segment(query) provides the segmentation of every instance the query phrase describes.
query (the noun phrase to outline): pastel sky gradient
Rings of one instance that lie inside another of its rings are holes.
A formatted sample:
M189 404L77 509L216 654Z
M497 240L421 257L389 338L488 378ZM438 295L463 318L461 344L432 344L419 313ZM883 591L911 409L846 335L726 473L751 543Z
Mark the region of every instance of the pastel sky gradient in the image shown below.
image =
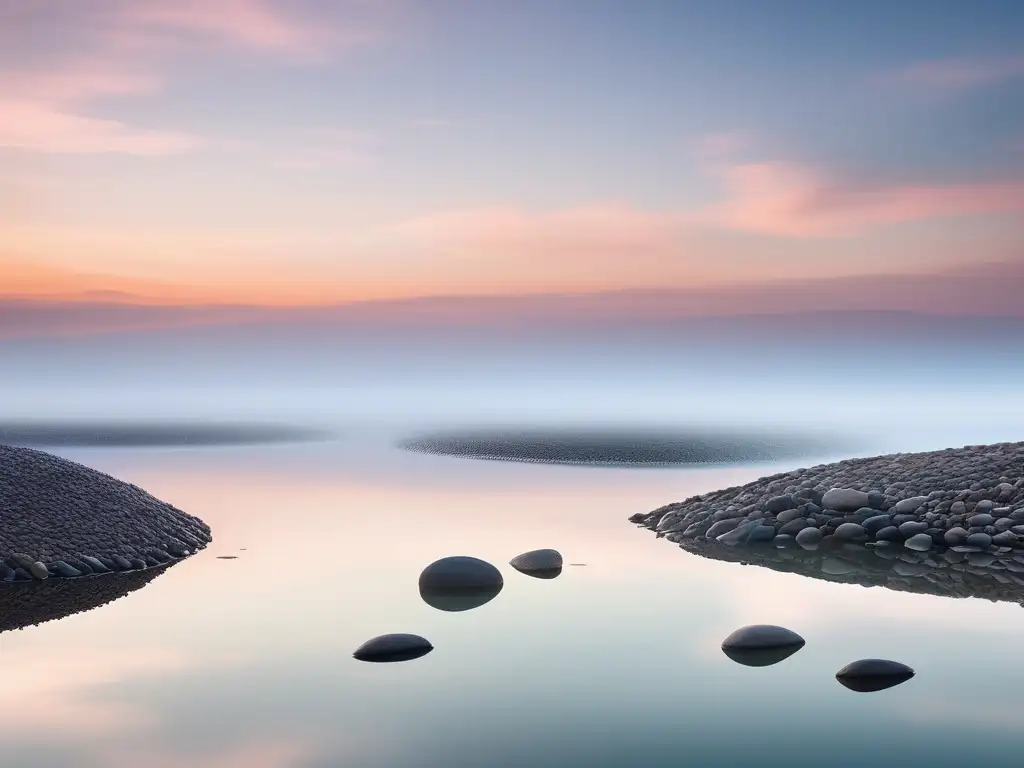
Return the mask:
M1024 276L1024 4L1019 2L746 0L562 0L429 0L0 0L0 297L20 299L286 305L443 295L518 294L678 288L886 274L963 274L995 264Z

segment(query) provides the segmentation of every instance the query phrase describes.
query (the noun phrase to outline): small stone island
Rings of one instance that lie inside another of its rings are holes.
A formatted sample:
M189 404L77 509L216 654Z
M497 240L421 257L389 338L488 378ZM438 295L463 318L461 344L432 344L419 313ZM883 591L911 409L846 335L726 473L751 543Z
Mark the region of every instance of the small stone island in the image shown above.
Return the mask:
M768 476L748 484L696 496L629 518L690 552L713 559L743 562L828 580L957 597L979 597L1020 602L1024 596L1024 442L969 446L965 448L854 459Z
M36 450L0 445L0 582L40 582L51 578L66 579L91 578L95 575L161 569L207 546L212 540L210 528L203 521L151 496L140 488L74 462Z

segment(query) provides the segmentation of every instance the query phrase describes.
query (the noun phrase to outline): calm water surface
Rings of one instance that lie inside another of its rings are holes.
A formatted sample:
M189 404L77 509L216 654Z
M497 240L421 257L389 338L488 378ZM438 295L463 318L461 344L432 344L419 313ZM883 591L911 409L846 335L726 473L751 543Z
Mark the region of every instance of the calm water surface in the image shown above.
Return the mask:
M834 584L698 558L627 523L629 514L815 461L710 469L610 469L485 462L405 453L349 436L334 443L190 449L67 449L59 453L140 485L209 522L215 543L137 592L100 609L0 637L0 748L5 766L307 768L334 766L714 766L1011 765L1022 744L1018 700L1024 675L1024 610L1018 605L938 598ZM475 610L446 614L424 604L417 591L418 572L434 558L468 553L499 564L507 581L498 598ZM783 623L807 638L806 648L777 666L750 669L731 662L718 648L723 637L742 624ZM888 656L915 667L917 678L887 691L860 695L838 685L833 674L851 659ZM355 662L350 653L367 638L386 632L414 632L430 638L436 650L415 662L376 665ZM573 564L552 582L528 578L505 565L513 555L537 547L556 547Z

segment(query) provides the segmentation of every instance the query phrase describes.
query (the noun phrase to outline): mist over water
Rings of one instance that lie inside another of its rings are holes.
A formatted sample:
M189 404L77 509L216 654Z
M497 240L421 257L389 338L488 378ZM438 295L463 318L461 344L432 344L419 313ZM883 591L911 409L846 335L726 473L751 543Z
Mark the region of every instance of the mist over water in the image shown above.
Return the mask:
M369 334L358 338L343 331L271 329L263 338L254 329L217 329L108 335L77 339L21 340L0 343L1 392L6 420L108 419L279 422L300 428L333 429L364 426L401 431L466 427L555 427L774 430L832 435L848 450L912 450L1017 439L1024 423L1024 401L1017 395L1024 370L1024 341L994 343L988 336L925 341L915 334L788 334L776 332L756 341L733 333L667 335L663 332L530 334L440 329Z

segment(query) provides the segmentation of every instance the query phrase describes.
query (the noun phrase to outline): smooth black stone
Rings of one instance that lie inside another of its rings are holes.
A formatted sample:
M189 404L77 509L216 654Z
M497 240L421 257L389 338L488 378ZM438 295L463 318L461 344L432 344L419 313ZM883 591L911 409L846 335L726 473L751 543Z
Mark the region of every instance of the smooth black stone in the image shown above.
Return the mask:
M72 578L82 576L83 572L66 562L59 559L50 566L49 566L55 575L67 578Z
M90 567L93 573L109 573L111 569L109 568L97 558L86 555L79 554L76 559L84 563Z
M73 556L68 556L63 559L64 562L75 570L79 571L79 575L87 575L93 573L92 569L88 564Z
M432 644L424 638L414 634L392 634L376 637L362 644L353 654L354 658L360 661L375 662L395 662L411 660L420 658L433 650Z
M913 669L899 662L881 659L864 659L852 662L841 669L836 675L837 680L846 687L857 692L871 692L883 690L900 684L914 677L915 673Z

